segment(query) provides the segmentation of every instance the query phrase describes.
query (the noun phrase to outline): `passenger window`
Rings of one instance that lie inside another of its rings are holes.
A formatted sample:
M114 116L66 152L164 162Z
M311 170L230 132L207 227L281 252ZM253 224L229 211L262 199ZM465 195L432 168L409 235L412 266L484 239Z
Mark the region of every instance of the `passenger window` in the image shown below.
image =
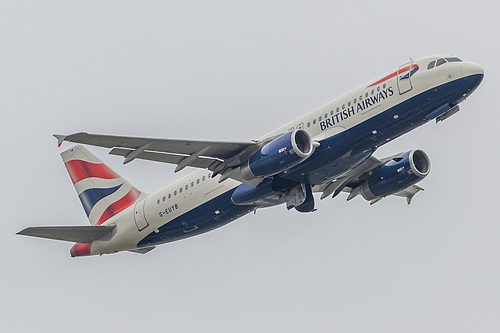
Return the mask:
M186 192L189 188L189 185L186 185L185 188Z
M349 100L348 105L349 108L351 106L351 102Z
M199 184L200 183L200 179L197 179L197 182L195 183Z
M365 98L368 98L368 94L369 96L368 91L365 95Z
M436 67L437 67L447 62L442 58L440 59L438 59L436 63Z
M163 196L163 202L165 202L166 198L167 197Z
M174 196L178 195L177 194L177 191L174 191Z
M328 114L326 112L324 118L326 119L328 116Z
M337 114L339 111L339 107L337 107L336 110Z
M384 82L383 87L384 90L386 88L386 84Z
M205 178L207 177L203 176L202 179L202 181L205 181Z
M316 119L313 119L313 124L316 124Z
M435 64L436 61L433 61L429 63L427 69L431 69L434 68Z
M179 193L182 193L182 186L179 190Z
M345 104L343 104L342 107L342 109L345 109Z
M194 187L194 182L191 182L191 187Z
M307 125L307 127L310 127L310 122L308 122Z
M330 115L334 116L333 115L334 111L332 110L331 109Z
M319 121L323 120L322 119L322 116L319 116Z
M158 199L157 202L157 204L160 204L160 199Z
M381 91L380 90L380 86L378 87L377 88L377 92Z
M357 100L358 99L354 99L353 103L356 104Z
M168 194L168 199L171 199L171 193Z

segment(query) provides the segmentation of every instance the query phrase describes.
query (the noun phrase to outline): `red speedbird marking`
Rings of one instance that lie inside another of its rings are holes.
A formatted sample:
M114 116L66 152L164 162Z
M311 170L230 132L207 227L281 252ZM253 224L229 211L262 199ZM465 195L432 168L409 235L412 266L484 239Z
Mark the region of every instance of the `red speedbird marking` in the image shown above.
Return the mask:
M73 185L84 179L92 177L100 178L105 179L115 179L120 177L117 174L104 164L96 164L79 160L72 160L65 163L67 169L73 183Z
M139 196L141 192L134 188L132 188L124 197L109 206L104 212L99 219L96 225L100 225L110 218L115 215L134 204Z
M414 64L415 65L405 67L400 69L399 70L394 72L380 80L368 86L368 87L372 87L392 78L397 75L405 72L410 70L411 69L418 68L418 65Z

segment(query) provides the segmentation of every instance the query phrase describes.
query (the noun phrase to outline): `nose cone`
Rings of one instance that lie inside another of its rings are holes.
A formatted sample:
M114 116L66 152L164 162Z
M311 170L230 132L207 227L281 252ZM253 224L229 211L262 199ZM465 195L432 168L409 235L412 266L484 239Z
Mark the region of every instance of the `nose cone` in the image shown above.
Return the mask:
M464 83L464 92L463 99L464 99L474 92L477 87L479 86L483 79L484 75L484 71L482 67L477 64L470 62L464 62L461 67L462 75L462 79Z
M465 76L473 76L477 75L481 77L481 79L484 75L484 71L483 68L479 65L475 63L469 62L463 62L461 66L462 75Z
M70 253L72 257L83 256L87 256L91 255L91 244L93 243L77 243L71 248Z

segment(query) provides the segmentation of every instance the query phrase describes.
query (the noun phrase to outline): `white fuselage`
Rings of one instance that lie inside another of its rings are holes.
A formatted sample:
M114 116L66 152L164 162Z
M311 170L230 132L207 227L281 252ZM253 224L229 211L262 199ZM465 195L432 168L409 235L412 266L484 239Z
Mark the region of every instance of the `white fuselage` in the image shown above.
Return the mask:
M381 114L399 104L436 87L481 72L480 67L472 63L462 62L451 63L428 70L428 63L439 55L416 60L393 70L369 82L262 136L258 140L263 140L297 128L305 130L315 140L320 142L325 139L348 130ZM135 249L145 236L159 232L160 228L207 203L242 184L232 179L219 183L219 177L211 178L211 172L207 170L198 170L168 185L144 198L122 212L108 220L104 224L117 224L112 240L94 241L92 245L92 254L107 253ZM419 69L406 80L401 80L397 69L417 65ZM197 226L186 221L186 228L182 230L188 237L190 233L195 234ZM216 215L225 213L214 206L211 211ZM398 122L398 114L391 117L391 121ZM377 128L367 127L376 134ZM219 227L215 223L213 228Z

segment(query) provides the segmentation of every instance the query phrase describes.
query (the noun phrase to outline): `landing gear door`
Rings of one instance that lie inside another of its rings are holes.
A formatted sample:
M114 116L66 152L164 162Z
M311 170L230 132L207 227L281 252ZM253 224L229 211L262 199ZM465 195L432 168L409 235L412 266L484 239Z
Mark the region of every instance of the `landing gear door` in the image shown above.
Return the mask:
M144 198L136 203L135 208L134 217L135 223L139 231L141 231L146 228L149 224L146 219L145 215L145 211L144 209L146 201L147 198Z
M400 96L401 95L411 90L412 90L412 85L411 81L412 69L413 62L411 62L401 66L398 68L397 77L397 81L399 92Z

